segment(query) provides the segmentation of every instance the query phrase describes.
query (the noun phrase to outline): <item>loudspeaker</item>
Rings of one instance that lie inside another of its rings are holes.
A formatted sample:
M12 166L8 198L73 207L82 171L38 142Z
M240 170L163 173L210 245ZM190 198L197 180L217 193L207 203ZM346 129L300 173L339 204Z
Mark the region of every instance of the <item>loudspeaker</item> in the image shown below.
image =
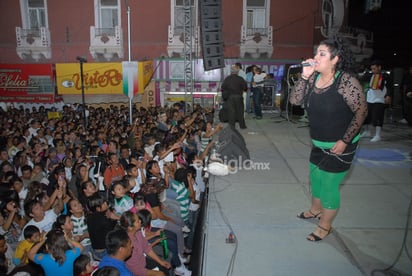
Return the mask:
M224 160L243 160L241 161L249 160L250 158L249 152L246 146L245 140L238 130L228 125L223 129L221 130L219 134L217 151L220 155L220 158Z
M200 0L200 29L201 31L203 60L204 70L207 71L224 67L224 60L223 39L221 29L222 29L221 14L221 0Z

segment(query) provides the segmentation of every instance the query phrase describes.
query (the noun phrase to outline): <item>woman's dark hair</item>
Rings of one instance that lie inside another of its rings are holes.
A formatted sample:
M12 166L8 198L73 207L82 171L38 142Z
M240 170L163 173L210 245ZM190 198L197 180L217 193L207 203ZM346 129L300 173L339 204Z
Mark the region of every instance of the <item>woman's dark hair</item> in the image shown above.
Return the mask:
M134 223L136 222L135 218L135 214L130 211L127 211L123 213L120 218L119 221L120 226L127 231L128 227L133 227Z
M151 172L151 170L152 168L155 163L157 164L159 163L155 160L149 160L146 165L146 179L149 179L154 176L153 175Z
M139 192L135 194L133 198L133 201L135 205L138 201L144 201L146 204L146 200L145 196L141 193Z
M186 169L188 174L190 173L194 179L196 177L197 173L196 169L192 166L188 166Z
M145 228L149 227L152 219L151 213L147 209L143 209L138 211L137 215L139 218L141 222L141 226Z
M88 198L88 205L90 209L92 212L96 212L98 207L101 207L105 201L104 197L100 194L98 193L96 193L94 194Z
M89 256L84 254L81 254L80 256L76 258L73 264L73 275L75 276L79 276L83 273L82 272L86 270L86 267L88 263L90 263L91 260Z
M188 170L184 168L181 168L177 169L174 175L175 180L181 183L185 183L184 184L187 189L188 185L187 176Z
M337 63L335 69L336 71L341 70L345 70L346 72L353 73L355 72L355 68L356 66L353 54L347 44L343 39L339 37L334 37L336 38L329 38L324 40L319 43L319 45L324 45L328 48L331 55L330 59L332 59L336 56L340 57Z
M64 234L64 232L60 230L53 229L47 233L46 238L47 238L46 243L47 249L49 253L55 260L59 265L61 265L65 262L66 258L65 252L71 248L65 239Z
M63 228L62 227L66 222L67 217L70 217L67 215L61 214L63 215L59 215L56 219L52 226L52 229L56 230L60 230L63 231Z

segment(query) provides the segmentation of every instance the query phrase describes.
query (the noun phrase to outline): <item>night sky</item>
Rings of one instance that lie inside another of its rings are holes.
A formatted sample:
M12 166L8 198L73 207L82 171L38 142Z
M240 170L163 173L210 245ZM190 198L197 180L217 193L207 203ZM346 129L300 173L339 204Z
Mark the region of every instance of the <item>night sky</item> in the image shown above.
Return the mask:
M381 9L376 11L372 11L366 14L364 12L364 0L350 0L349 25L372 31L374 34L374 58L380 59L388 67L393 67L397 66L406 67L412 64L412 39L412 5L411 1L393 0L383 0Z

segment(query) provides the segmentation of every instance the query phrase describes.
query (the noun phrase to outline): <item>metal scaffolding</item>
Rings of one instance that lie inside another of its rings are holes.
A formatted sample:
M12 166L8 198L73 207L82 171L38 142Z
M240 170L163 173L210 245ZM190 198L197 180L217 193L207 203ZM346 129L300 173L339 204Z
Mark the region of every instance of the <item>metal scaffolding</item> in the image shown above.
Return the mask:
M184 59L184 72L185 94L185 113L187 113L187 108L188 96L191 95L191 106L193 110L193 96L192 94L194 89L193 80L193 67L192 44L193 33L192 12L192 6L191 4L192 0L184 0L184 47L183 51Z

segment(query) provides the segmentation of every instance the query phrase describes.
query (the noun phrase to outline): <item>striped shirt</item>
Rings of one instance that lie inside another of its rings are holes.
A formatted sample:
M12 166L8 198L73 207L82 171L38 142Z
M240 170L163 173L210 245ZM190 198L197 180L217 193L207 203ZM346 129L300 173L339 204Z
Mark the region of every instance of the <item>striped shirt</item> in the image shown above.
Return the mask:
M74 225L72 232L74 236L78 236L88 232L88 230L87 223L86 223L84 215L80 217L76 217L73 215L70 216L71 220L73 223L73 227ZM86 238L82 240L81 243L83 246L87 246L91 245L91 242L89 238Z
M208 144L212 141L212 137L205 137L206 133L207 132L203 131L201 133L201 137L199 138L201 138L200 142L201 144L201 148L200 152L202 152L207 148Z
M176 200L179 202L181 214L183 221L187 221L189 218L189 211L190 199L189 197L190 195L188 190L183 183L181 183L175 180L171 180L171 187L177 194Z

